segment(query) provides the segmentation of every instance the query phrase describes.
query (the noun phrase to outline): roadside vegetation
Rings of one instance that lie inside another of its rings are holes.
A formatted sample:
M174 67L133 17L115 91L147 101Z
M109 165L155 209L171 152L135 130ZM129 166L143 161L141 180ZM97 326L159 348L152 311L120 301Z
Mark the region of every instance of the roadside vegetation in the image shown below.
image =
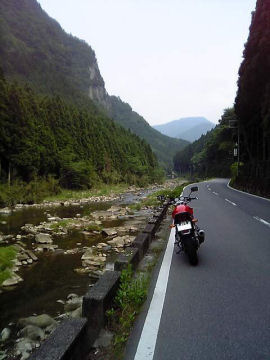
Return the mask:
M12 246L8 246L6 247L0 247L0 284L1 284L7 279L11 277L11 268L14 266L13 261L15 258L17 253L16 249Z
M140 202L130 205L130 209L138 211L144 207L153 207L160 206L161 201L157 198L159 197L163 197L166 199L174 198L179 197L182 192L184 187L189 184L188 180L187 182L177 186L172 190L168 189L163 189L153 193L149 195L145 198L140 201Z
M101 354L98 355L98 359L105 358L109 360L119 360L123 359L125 346L137 316L140 312L143 305L147 298L151 278L151 274L157 263L166 243L168 228L166 225L160 231L159 240L152 242L148 251L148 259L144 258L141 262L136 272L132 271L131 265L126 269L122 271L120 282L120 287L115 298L112 308L107 311L108 329L115 334L111 347L108 349L103 349Z
M114 305L111 309L107 311L107 315L109 327L115 334L113 342L113 355L112 359L121 359L122 357L123 348L127 340L136 317L139 312L142 305L147 297L148 286L150 279L149 274L140 273L137 277L133 276L131 265L129 265L127 269L123 270L120 279L120 286L114 301Z

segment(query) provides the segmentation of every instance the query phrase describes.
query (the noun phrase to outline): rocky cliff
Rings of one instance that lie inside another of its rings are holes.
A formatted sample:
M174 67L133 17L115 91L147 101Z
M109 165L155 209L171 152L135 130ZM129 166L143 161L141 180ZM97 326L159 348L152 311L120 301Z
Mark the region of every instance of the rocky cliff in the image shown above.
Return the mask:
M95 53L91 47L85 42L64 32L60 25L45 13L36 0L1 0L0 5L1 20L0 25L0 50L1 64L5 77L29 83L40 92L64 96L73 102L86 96L103 108L118 123L148 141L159 159L165 167L171 167L173 155L187 144L187 142L165 136L150 127L148 123L127 104L122 102L120 98L109 96L106 90L104 81L100 73Z

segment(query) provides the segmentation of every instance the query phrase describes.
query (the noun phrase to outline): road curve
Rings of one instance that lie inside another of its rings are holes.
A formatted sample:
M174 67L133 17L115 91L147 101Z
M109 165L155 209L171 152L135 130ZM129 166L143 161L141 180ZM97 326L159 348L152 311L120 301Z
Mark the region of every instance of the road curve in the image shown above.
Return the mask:
M125 356L125 360L212 360L221 359L270 360L270 284L269 280L270 270L270 201L248 195L228 188L226 179L217 179L199 183L198 200L192 202L195 216L199 218L199 226L206 232L206 240L199 250L199 263L197 267L190 266L186 257L182 254L172 253L170 266L168 271L168 283L163 280L165 297L156 314L152 307L161 297L159 288L154 291L155 285L153 285L153 299L149 299L138 320L128 344ZM171 235L166 254L173 239ZM160 320L156 320L158 311L161 315ZM161 273L164 265L164 260L161 266ZM156 330L154 324L158 323ZM154 340L153 350L151 347Z

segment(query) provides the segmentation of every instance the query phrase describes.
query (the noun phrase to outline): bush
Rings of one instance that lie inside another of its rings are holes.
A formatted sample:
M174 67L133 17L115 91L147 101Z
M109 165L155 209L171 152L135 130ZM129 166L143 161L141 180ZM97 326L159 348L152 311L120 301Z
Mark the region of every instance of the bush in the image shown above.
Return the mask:
M92 188L94 184L98 181L97 175L91 163L86 161L81 161L77 162L73 162L68 164L63 165L60 171L60 179L59 181L61 186L68 189L76 189L81 190L88 189Z
M8 269L12 268L13 264L12 260L15 259L17 253L16 249L12 246L9 246L5 247L0 247L0 284L5 280L10 277L10 270Z
M10 185L6 184L0 185L0 207L9 206L13 206L19 203L25 203L29 204L41 202L46 196L55 195L59 194L61 189L57 180L50 176L47 179L43 178L36 178L28 183L22 182L24 181L17 180Z

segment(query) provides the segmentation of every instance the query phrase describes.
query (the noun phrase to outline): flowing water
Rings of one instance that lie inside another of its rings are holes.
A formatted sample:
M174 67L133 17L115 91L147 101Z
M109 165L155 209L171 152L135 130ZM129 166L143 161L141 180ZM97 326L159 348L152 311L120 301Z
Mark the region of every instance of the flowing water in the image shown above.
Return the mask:
M94 245L104 240L101 235L94 235L84 234L78 230L73 230L64 236L54 236L54 244L58 245L59 249L53 253L47 253L38 254L38 262L26 267L21 267L19 274L24 280L15 287L0 293L0 330L12 323L16 323L19 318L25 317L35 314L39 314L46 313L52 316L56 316L63 312L63 305L57 302L58 299L66 300L68 294L73 293L80 295L84 295L95 280L92 279L87 275L78 274L73 270L81 266L81 252L73 254L64 254L64 250L73 249L77 247L90 246ZM53 217L68 218L74 218L78 213L82 216L89 215L94 211L106 210L113 205L118 205L123 206L137 200L138 196L131 194L126 194L121 201L93 203L88 203L81 206L75 205L43 208L35 207L28 207L14 211L9 215L0 215L0 233L16 235L21 233L21 227L26 224L31 224L36 225L47 220L48 213ZM104 221L103 227L119 226L123 224L125 220L118 219L111 221ZM31 248L31 241L23 241L27 243L27 248ZM140 196L146 196L143 192Z

